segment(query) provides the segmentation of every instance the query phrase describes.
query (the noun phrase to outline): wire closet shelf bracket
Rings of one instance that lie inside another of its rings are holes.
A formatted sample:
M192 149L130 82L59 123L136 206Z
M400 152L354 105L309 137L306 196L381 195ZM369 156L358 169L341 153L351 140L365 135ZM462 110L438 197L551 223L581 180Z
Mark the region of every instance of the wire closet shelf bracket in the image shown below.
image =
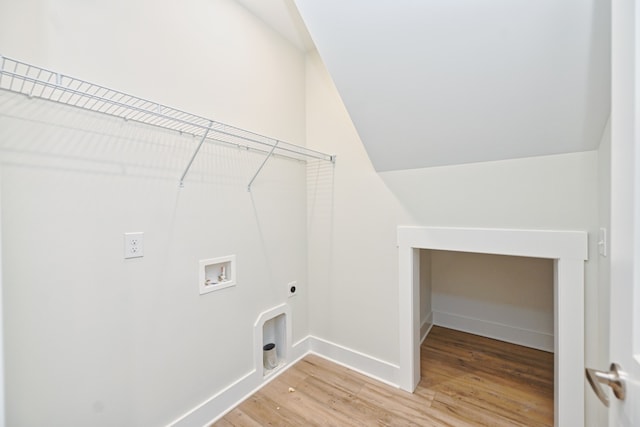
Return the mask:
M72 106L178 132L198 138L199 142L180 178L179 185L183 187L185 179L204 142L208 141L262 153L266 156L246 187L248 191L269 158L274 155L300 160L315 159L335 163L336 156L327 154L275 139L236 127L228 125L125 93L32 65L0 55L0 89L25 95L31 98L37 98Z

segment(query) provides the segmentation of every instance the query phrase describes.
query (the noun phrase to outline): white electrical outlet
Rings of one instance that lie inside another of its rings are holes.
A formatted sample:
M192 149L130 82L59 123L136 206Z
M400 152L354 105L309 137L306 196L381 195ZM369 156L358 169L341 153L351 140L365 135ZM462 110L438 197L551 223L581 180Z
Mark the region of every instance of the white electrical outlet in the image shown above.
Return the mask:
M297 281L293 281L287 284L287 289L288 297L296 296L298 289Z
M144 232L134 232L132 233L124 233L124 258L127 259L131 258L144 257Z

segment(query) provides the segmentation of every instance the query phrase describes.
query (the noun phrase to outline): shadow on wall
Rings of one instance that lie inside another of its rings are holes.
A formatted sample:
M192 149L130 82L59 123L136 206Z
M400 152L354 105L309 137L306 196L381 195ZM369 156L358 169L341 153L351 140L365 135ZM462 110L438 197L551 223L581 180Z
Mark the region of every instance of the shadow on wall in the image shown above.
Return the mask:
M53 168L80 173L129 176L134 178L175 179L176 185L198 143L194 137L68 106L61 105L4 91L0 97L0 118L4 123L0 145L2 153L2 162L16 165ZM195 181L229 186L246 184L244 177L260 164L262 155L210 143L204 146L186 179L186 184ZM42 162L35 161L33 156L44 158ZM29 159L31 165L23 163Z
M308 245L309 291L309 299L310 321L313 326L326 318L321 314L330 310L334 295L333 287L334 283L332 271L334 266L334 205L335 163L316 161L308 161L307 166L307 233L309 241L314 243Z
M286 299L284 283L306 277L306 246L305 163L273 157L247 194L247 183L265 156L216 144L204 145L181 189L178 181L199 141L192 137L15 94L0 92L0 171L2 175L2 245L12 250L3 252L3 286L5 326L7 419L11 424L42 425L52 418L66 425L96 425L99 416L104 425L164 425L244 376L253 365L253 321L264 308L280 304ZM200 297L197 261L227 255L238 255L238 285ZM123 259L123 234L127 232L144 232L145 249L143 258ZM298 335L307 336L306 300L300 297L292 303ZM194 356L217 363L193 364ZM33 286L45 277L47 286ZM62 384L68 392L59 393Z

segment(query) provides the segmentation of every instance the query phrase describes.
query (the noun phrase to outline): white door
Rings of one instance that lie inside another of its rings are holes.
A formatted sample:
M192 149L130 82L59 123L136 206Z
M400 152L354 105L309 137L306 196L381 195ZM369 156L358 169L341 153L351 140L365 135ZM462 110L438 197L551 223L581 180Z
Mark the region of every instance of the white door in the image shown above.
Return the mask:
M637 51L640 46L640 0L612 0L612 104L611 127L612 134L611 241L610 361L620 366L620 382L615 381L615 372L591 372L590 382L595 391L600 387L601 400L610 401L609 418L609 427L640 427L640 208L640 149L639 145L640 127L640 76L640 56ZM617 388L619 397L613 391Z

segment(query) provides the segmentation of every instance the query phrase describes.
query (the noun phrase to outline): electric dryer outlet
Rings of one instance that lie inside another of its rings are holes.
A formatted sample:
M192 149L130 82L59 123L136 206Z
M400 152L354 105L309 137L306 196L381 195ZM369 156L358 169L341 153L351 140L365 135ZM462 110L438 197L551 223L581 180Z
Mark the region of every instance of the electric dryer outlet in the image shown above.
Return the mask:
M297 281L292 281L287 284L287 289L288 297L291 297L297 295L298 290L298 286Z

